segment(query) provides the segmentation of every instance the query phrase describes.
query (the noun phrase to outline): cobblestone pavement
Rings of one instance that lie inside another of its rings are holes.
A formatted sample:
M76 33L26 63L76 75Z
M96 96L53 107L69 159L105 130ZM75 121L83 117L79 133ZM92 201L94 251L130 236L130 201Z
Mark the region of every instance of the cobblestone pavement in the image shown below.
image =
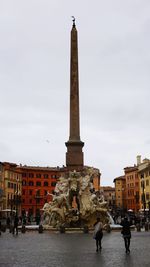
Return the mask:
M121 236L120 232L104 233L101 252L96 252L95 241L92 237L92 234L74 233L64 233L66 234L44 232L42 235L37 232L27 232L24 234L20 233L17 237L7 232L0 235L0 267L80 267L93 267L102 266L109 267L107 266L115 267L130 266L143 267L150 266L150 232L132 232L131 247L131 252L128 256L125 252L123 239Z

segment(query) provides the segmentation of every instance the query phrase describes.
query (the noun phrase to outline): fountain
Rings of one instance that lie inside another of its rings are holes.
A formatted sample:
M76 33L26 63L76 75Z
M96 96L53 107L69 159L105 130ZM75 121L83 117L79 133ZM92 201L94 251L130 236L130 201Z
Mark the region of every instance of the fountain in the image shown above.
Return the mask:
M83 227L85 226L92 227L95 222L97 217L100 217L104 225L110 223L110 216L107 211L107 203L102 198L98 196L93 187L93 183L92 182L94 175L97 175L95 168L91 168L85 167L82 172L70 171L68 175L66 174L60 177L57 183L54 191L53 198L52 202L45 204L43 208L44 213L43 214L43 225L47 226L51 226L55 228L58 228L62 226L67 227Z

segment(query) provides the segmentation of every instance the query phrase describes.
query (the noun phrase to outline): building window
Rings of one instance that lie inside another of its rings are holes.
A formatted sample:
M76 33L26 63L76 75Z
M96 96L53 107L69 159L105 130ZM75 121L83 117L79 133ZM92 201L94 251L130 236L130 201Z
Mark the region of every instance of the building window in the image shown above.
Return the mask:
M48 178L48 174L44 174L44 178Z
M141 194L141 200L143 203L143 194Z
M51 178L57 178L57 176L55 175L51 175Z
M40 198L36 198L36 203L39 204L40 204Z
M146 193L146 200L149 200L149 193Z
M36 190L36 196L40 196L40 190Z
M23 188L22 193L22 195L25 195L25 190Z
M56 186L56 182L52 182L51 185L51 186L55 187L53 186Z
M29 173L29 177L32 178L34 177L34 174L33 173Z
M36 174L36 178L41 178L41 174Z
M29 181L29 186L34 186L34 182L33 181Z
M24 179L22 182L23 187L24 186L26 186L26 181Z
M47 190L45 190L44 193L45 197L47 194Z
M32 195L32 192L34 191L30 190L29 191L29 195Z
M149 186L149 180L146 180L146 186Z
M36 184L36 186L41 186L41 182L39 181L37 181Z
M32 204L32 199L31 200L30 198L29 203Z
M44 184L44 186L48 186L48 182L45 181Z
M22 177L26 177L26 173L22 173Z

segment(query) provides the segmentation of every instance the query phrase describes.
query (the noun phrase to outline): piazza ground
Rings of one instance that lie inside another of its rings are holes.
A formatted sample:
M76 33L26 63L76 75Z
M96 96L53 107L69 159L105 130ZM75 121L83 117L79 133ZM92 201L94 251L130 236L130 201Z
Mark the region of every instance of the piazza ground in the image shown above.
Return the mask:
M95 247L95 241L92 237L92 234L74 233L65 233L65 234L45 232L41 235L37 231L27 232L24 234L21 233L17 236L13 236L8 231L0 236L0 267L80 267L89 267L106 266L117 267L128 266L137 267L139 266L146 267L150 266L150 232L132 232L131 247L131 251L130 255L125 254L124 244L120 232L104 233L102 245L102 251L97 253Z

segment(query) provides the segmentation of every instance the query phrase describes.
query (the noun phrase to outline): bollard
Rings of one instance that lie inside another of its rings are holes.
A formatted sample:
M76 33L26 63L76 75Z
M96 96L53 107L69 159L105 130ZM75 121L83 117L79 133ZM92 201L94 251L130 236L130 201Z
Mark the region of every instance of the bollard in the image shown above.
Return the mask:
M12 233L13 231L13 225L11 224L9 228L9 233Z
M26 228L25 225L22 225L21 232L24 233L26 232Z
M137 224L136 225L137 232L140 232L141 231L141 227L139 223Z
M83 228L83 233L87 234L88 232L89 234L89 228L86 224Z
M1 227L1 231L4 232L6 232L6 227L7 229L6 225L2 225Z
M60 226L59 231L61 233L65 233L65 227L64 226Z
M110 224L107 224L106 227L106 232L109 233L111 232L111 229Z
M39 230L38 231L39 233L43 233L43 226L41 225L39 225Z

